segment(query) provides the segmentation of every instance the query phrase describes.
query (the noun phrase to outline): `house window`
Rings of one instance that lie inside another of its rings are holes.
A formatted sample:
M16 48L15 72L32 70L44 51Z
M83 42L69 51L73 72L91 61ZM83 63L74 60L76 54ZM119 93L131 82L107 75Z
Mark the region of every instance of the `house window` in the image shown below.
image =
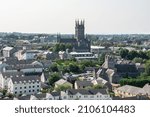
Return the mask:
M37 89L37 92L39 92L39 89Z
M20 94L22 94L22 91L20 91Z
M26 86L23 88L26 89Z
M22 87L19 88L22 89Z
M15 87L15 90L17 90L17 87Z
M33 92L35 91L33 90L32 90Z
M39 87L39 85L36 86Z
M73 96L70 96L70 98L73 98Z
M34 86L33 87L34 89Z
M89 96L84 96L84 98L87 98Z
M17 92L14 93L17 94Z
M31 88L31 86L28 87Z
M90 96L90 98L94 98L94 96Z
M31 90L28 91L31 92Z
M26 93L26 91L23 92Z

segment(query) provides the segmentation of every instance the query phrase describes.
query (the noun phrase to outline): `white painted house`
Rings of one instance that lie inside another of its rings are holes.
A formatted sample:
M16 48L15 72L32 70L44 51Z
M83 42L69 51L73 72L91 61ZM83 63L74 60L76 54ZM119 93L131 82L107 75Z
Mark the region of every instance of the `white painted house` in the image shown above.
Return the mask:
M64 100L111 100L111 98L106 89L88 89L90 90L82 89L77 89L79 90L75 89L70 89L65 92L61 92L61 99Z
M39 92L40 92L41 88L41 80L40 76L36 75L32 76L26 76L22 75L20 76L13 76L8 82L8 92L12 94L19 95L25 94L28 95L35 94Z
M3 49L3 56L6 57L10 57L13 52L13 47L6 47L4 48Z

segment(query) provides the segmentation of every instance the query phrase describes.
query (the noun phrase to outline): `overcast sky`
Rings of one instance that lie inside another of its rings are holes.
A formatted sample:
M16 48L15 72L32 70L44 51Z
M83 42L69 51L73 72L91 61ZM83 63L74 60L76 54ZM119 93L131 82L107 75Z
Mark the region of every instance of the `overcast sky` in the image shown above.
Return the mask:
M150 0L0 0L0 32L27 32L58 33L56 32L71 34L69 33L74 33L74 25L75 19L84 19L85 23L86 33L95 34L100 34L135 33L150 33Z

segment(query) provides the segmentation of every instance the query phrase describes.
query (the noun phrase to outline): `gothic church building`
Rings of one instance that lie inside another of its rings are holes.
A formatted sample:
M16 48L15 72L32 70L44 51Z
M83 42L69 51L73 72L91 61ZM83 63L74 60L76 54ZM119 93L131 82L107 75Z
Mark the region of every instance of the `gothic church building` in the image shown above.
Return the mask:
M72 38L63 38L59 35L58 37L57 35L57 41L58 43L71 44L73 48L73 51L76 52L90 52L90 45L91 47L90 41L86 38L84 32L85 34L85 30L84 21L80 20L82 21L75 21L75 36Z

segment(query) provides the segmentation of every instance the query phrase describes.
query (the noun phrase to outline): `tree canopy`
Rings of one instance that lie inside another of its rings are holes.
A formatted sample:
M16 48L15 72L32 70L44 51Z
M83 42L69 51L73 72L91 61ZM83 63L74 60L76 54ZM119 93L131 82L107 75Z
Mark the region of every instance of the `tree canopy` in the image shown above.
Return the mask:
M57 81L61 79L61 77L59 73L53 73L49 76L48 80L50 85L52 85Z

